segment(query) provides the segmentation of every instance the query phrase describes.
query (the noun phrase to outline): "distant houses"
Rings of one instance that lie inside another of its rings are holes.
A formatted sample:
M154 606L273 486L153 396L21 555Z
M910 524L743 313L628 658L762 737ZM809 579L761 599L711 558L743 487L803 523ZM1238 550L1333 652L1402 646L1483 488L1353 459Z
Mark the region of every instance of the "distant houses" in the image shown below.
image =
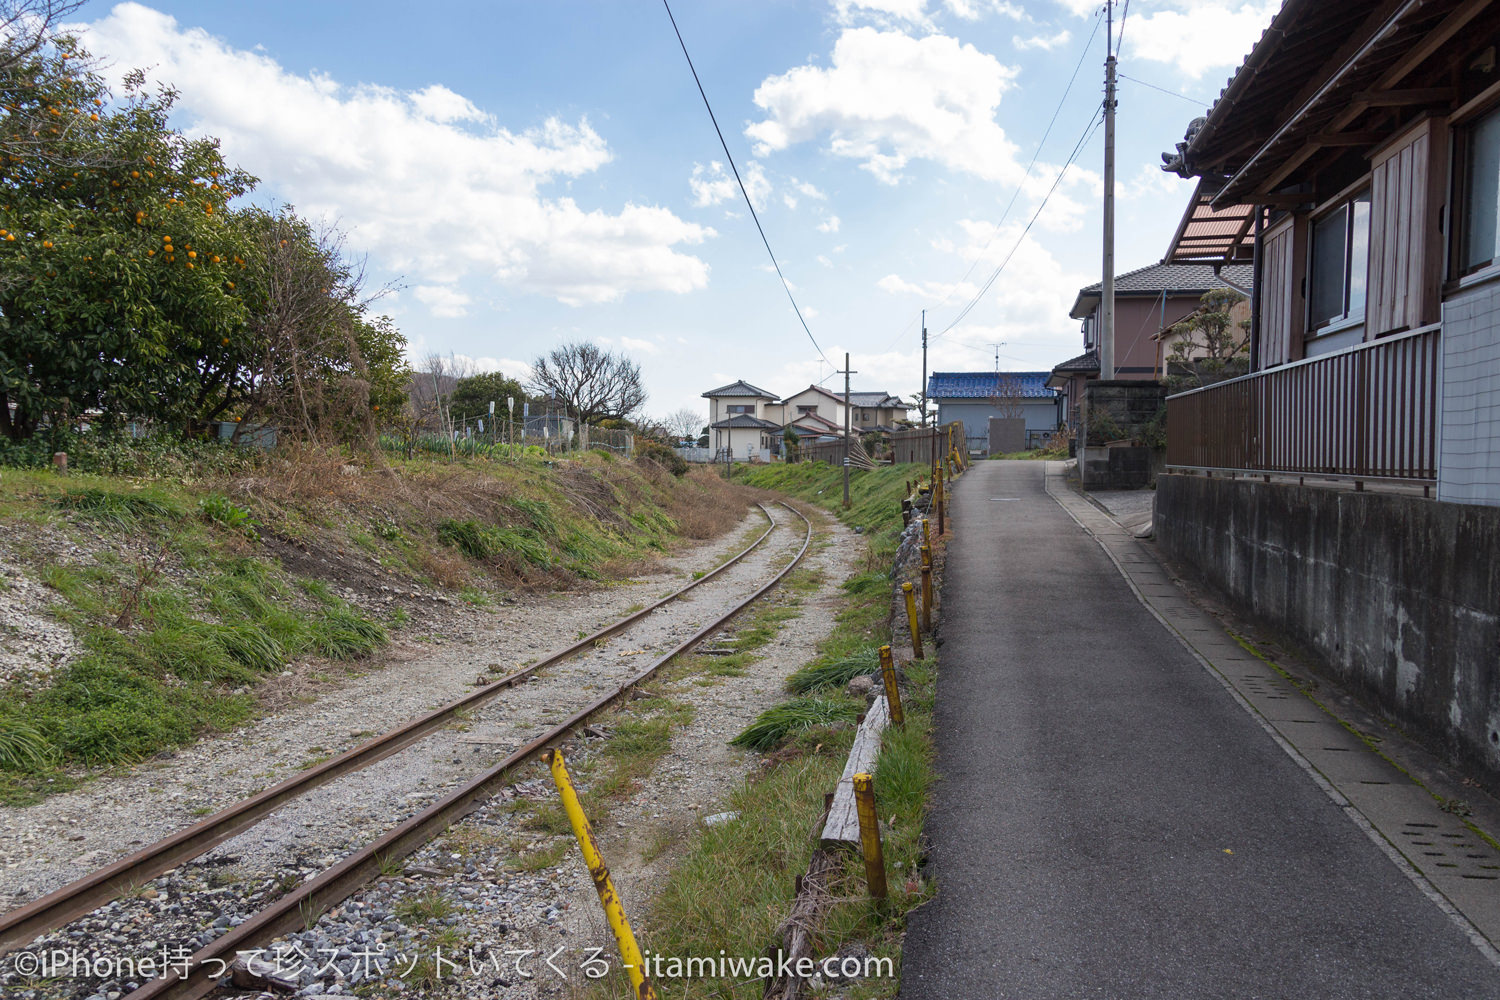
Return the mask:
M742 380L702 393L709 401L710 457L719 460L727 455L739 461L769 461L772 455L780 454L789 428L799 441L842 438L844 431L846 409L843 395L813 384L784 398ZM850 393L848 414L851 431L862 433L893 429L906 418L907 403L886 391Z

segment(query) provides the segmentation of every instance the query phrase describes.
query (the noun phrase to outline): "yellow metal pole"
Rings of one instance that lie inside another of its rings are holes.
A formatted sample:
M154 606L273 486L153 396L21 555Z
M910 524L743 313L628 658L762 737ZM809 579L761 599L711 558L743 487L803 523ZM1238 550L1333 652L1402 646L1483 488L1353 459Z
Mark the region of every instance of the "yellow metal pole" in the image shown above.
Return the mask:
M655 1000L656 995L652 985L645 975L645 963L607 868L597 846L590 826L569 777L561 750L552 750L546 756L565 810L594 883L608 922L613 933L637 1000Z
M914 656L919 659L924 657L913 585L909 582L904 582L901 589L904 595L908 622Z
M860 835L865 864L868 886L871 896L878 900L884 900L887 895L886 873L879 833L877 815L873 792L873 777L867 773L857 773L852 778L855 794Z
M890 645L882 645L879 650L882 675L889 713L892 724L898 727L904 725L904 717L891 649Z
M921 568L922 597L921 618L923 631L932 634L931 614L932 600L932 584L931 579L932 567L924 564Z

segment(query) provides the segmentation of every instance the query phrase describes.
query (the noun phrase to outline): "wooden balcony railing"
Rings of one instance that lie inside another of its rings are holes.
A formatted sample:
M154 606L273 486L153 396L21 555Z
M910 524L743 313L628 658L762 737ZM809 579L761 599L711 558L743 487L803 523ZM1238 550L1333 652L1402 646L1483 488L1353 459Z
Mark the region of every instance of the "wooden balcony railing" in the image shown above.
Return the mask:
M1424 482L1435 482L1440 370L1440 327L1435 325L1168 397L1166 462L1170 469L1281 473Z

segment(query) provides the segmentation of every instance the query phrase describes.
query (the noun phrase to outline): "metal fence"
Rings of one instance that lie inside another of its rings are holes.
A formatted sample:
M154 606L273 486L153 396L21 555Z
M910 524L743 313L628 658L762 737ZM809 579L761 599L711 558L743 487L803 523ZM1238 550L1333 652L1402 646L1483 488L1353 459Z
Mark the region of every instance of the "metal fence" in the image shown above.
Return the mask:
M1435 482L1439 387L1440 327L1432 326L1168 397L1166 465L1180 469L1291 473L1424 482Z

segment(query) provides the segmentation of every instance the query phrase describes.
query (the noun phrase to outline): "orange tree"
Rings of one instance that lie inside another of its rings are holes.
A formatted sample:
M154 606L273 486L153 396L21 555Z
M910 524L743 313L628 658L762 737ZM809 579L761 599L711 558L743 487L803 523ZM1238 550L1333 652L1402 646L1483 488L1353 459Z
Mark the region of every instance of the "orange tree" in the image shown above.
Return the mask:
M57 429L90 410L92 422L105 424L135 417L185 424L223 408L255 347L243 337L249 313L237 284L252 248L250 235L225 205L254 184L254 178L225 164L214 139L190 139L166 125L174 92L145 93L139 73L127 78L124 98L116 103L73 40L59 35L0 73L0 431L14 439L29 437L46 418Z

